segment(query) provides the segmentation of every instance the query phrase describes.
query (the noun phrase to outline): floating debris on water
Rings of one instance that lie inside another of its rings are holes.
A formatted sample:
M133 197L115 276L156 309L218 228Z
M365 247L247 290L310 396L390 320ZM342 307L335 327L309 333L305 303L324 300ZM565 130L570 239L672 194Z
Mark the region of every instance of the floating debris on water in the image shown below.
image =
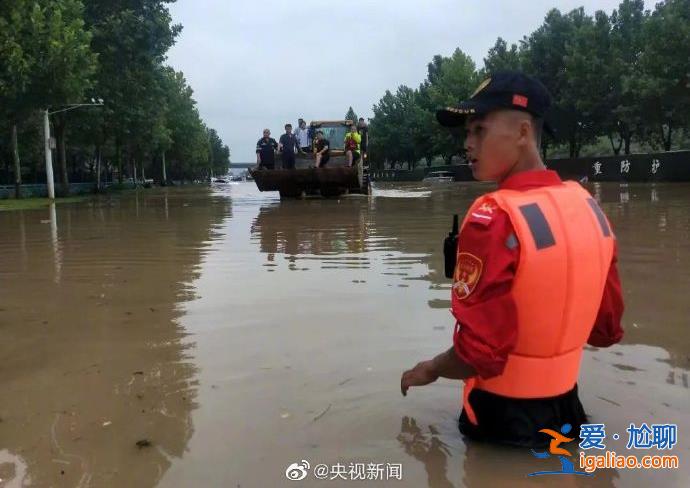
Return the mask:
M136 446L141 449L141 448L148 447L149 447L153 444L147 439L142 439L136 442Z
M327 408L312 420L315 422L325 415L330 409L332 405L333 404L329 404Z

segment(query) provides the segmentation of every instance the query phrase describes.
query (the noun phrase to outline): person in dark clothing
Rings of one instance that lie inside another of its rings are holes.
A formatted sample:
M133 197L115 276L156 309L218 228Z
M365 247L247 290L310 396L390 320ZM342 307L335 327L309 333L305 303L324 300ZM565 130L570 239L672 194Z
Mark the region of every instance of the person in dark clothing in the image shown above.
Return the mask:
M262 138L258 141L256 146L257 164L259 168L274 169L275 161L275 152L278 147L278 145L274 138L270 138L270 129L264 129Z
M316 167L319 168L326 165L329 161L330 157L329 147L330 143L324 136L323 132L319 130L316 134L315 151L316 149Z
M281 153L282 165L283 169L295 169L295 153L298 148L298 142L296 137L292 132L292 128L291 124L285 124L285 134L281 135L279 142L279 152Z

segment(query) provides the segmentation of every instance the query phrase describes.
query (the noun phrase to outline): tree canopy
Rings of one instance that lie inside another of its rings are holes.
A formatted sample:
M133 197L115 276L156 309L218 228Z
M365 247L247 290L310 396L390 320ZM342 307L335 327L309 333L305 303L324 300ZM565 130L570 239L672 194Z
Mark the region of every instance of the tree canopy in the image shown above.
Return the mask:
M374 116L370 123L370 160L382 164L406 164L412 169L420 160L431 164L433 159L441 159L448 163L453 156L463 155L462 131L453 134L436 124L435 113L439 108L453 105L468 97L482 80L501 70L520 70L541 80L550 91L558 124L556 136L543 139L544 151L576 158L585 149L629 154L634 148L669 150L686 146L690 138L690 0L666 0L656 4L653 10L645 10L643 0L623 0L613 12L596 11L592 16L580 8L564 13L555 8L547 13L542 24L535 31L512 44L499 37L484 59L482 67L478 69L469 57L458 48L450 57L435 55L427 66L427 77L416 89L401 85L395 92L387 91L373 107Z
M173 24L168 7L172 0L11 0L0 4L0 109L0 182L27 180L33 182L45 181L43 170L40 115L45 110L52 112L81 103L102 100L102 106L82 108L51 115L52 131L58 142L59 172L65 188L68 180L94 181L101 166L106 177L119 179L139 177L163 179L163 164L167 165L166 178L193 180L227 172L231 154L215 130L206 127L199 114L193 94L183 75L166 65L166 54L181 31L181 26ZM31 163L21 168L19 154L27 154Z

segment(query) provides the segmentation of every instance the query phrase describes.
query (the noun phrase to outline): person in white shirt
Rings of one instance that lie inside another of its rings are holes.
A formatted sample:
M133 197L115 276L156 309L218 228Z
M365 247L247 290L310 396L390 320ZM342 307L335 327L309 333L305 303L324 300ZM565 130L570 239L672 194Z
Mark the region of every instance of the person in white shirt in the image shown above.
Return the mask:
M301 117L298 121L298 127L295 132L295 136L298 142L299 152L306 153L311 152L311 140L308 128L305 121Z

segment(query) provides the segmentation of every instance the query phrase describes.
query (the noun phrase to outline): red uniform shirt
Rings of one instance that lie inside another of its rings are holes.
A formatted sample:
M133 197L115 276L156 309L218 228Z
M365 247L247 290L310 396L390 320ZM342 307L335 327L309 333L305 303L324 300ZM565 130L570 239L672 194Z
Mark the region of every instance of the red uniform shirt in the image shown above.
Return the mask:
M510 292L519 261L519 245L507 213L498 207L489 205L486 209L472 214L459 234L458 253L467 252L482 262L481 275L472 290L465 290L466 298L457 301L455 307L458 324L453 337L455 351L462 360L473 367L480 377L487 378L501 374L509 355L515 347L517 340L517 315L516 306ZM620 323L623 311L623 303L620 281L616 265L617 259L617 250L615 246L599 311L588 342L592 346L606 347L618 342L622 338L623 332ZM518 173L506 179L498 188L522 191L543 186L560 184L561 180L556 172L539 170Z

